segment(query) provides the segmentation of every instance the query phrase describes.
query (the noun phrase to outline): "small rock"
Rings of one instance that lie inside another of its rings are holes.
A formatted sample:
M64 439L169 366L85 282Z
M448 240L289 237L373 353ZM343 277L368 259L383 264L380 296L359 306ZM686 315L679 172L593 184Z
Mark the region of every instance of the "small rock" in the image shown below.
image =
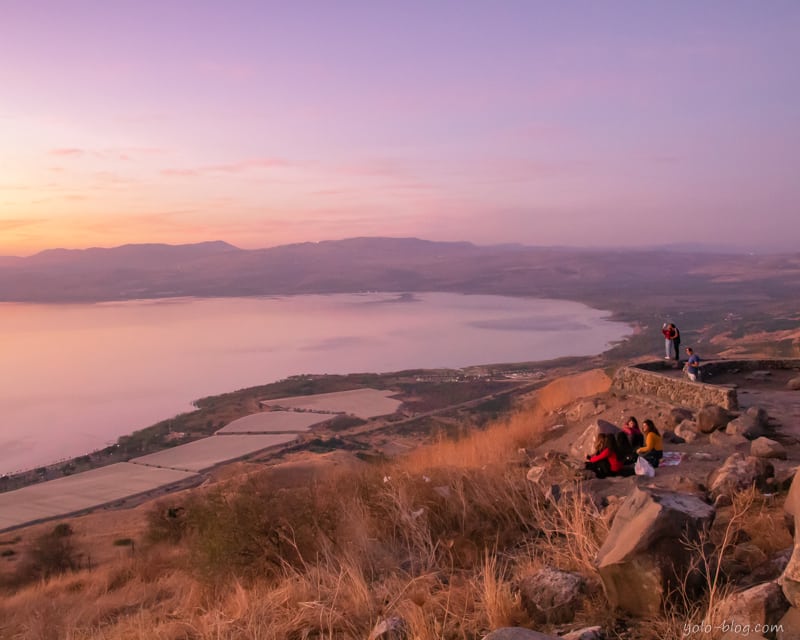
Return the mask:
M784 447L778 442L765 437L760 437L752 441L751 446L751 455L762 458L770 458L787 459L787 453Z
M800 390L800 377L790 379L787 383L787 389L792 390Z
M730 419L730 415L723 407L716 405L707 405L698 412L696 419L697 430L703 433L710 433L718 429L723 429Z
M721 467L710 473L707 485L712 496L718 496L722 494L732 495L737 492L755 485L758 489L763 489L766 485L766 480L774 476L774 467L765 459L752 456L746 457L737 452L728 457Z
M757 406L750 406L745 412L745 414L755 420L760 426L765 427L767 426L769 419L768 413L763 407Z
M694 458L698 460L710 461L718 458L714 455L707 452L697 452L693 454Z
M525 577L519 583L520 602L531 617L538 623L559 624L569 623L573 620L584 584L583 578L578 574L547 568Z
M716 447L734 447L741 444L748 444L750 441L742 435L730 435L724 431L715 431L709 435L709 442Z
M742 637L741 628L751 628L755 625L763 626L777 624L789 607L789 603L784 596L779 585L775 582L767 582L729 596L719 603L715 609L713 619L729 623L732 628L720 636L721 640L738 640Z
M694 414L692 410L684 407L675 407L670 410L670 417L674 425L678 425L685 421L690 421L694 418Z
M764 425L758 419L758 418L748 414L744 414L729 422L724 430L730 435L740 435L752 440L765 435Z
M674 434L686 442L693 442L697 437L697 427L695 423L689 420L683 420L675 429Z
M561 637L564 640L605 640L607 637L600 626L594 626L570 632Z
M734 560L743 564L751 571L757 567L767 562L767 555L757 546L750 542L745 542L734 547L733 554Z
M408 628L406 622L401 618L395 616L378 622L369 635L369 640L405 640L408 636Z
M543 466L534 466L529 469L526 475L527 480L535 484L540 484L543 477L547 469Z

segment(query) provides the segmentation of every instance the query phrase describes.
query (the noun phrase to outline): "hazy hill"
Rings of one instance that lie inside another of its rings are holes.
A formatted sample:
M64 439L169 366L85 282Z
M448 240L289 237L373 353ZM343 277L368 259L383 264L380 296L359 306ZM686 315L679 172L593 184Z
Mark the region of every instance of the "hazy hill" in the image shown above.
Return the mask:
M688 293L720 293L739 282L763 281L765 290L800 290L800 259L796 256L752 256L654 250L596 250L531 247L515 245L479 246L464 242L433 242L412 238L355 238L338 241L293 244L258 250L243 250L223 242L177 245L149 244L79 250L50 250L25 258L0 258L0 301L68 302L187 296L234 296L391 290L420 291L429 290L547 296L580 299L605 299L620 293L650 295L678 287Z

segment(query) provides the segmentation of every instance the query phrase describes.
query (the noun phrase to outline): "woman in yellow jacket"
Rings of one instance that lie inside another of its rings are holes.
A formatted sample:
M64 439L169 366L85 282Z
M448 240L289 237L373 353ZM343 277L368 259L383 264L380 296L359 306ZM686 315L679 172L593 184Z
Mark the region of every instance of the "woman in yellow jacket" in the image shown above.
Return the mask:
M663 456L663 440L658 430L651 419L647 419L643 421L643 430L645 438L645 445L637 450L638 455L644 457L655 468L659 466L659 463Z

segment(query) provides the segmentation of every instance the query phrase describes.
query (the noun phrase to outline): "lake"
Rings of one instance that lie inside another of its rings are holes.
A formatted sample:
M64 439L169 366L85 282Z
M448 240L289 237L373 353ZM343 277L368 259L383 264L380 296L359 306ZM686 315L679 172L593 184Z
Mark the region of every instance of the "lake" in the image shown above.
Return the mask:
M55 305L0 303L0 354L3 374L0 403L0 473L9 473L77 456L113 443L120 436L190 409L196 398L271 382L300 373L386 372L412 368L460 367L479 364L541 360L559 357L597 354L631 333L630 326L609 320L609 313L568 301L441 293L402 294L372 293L364 294L310 295L264 298L142 300L93 304Z

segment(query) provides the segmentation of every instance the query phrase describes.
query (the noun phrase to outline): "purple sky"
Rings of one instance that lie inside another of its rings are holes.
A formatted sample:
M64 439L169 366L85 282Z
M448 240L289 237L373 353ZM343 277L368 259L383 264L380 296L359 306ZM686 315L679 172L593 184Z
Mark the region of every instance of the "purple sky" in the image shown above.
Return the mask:
M796 249L800 155L800 3L795 1L645 2L463 2L291 2L6 0L0 18L0 255L24 255L49 247L111 246L131 242L188 242L221 239L245 248L364 235L416 236L432 239L592 246L651 245L693 241L760 249Z

